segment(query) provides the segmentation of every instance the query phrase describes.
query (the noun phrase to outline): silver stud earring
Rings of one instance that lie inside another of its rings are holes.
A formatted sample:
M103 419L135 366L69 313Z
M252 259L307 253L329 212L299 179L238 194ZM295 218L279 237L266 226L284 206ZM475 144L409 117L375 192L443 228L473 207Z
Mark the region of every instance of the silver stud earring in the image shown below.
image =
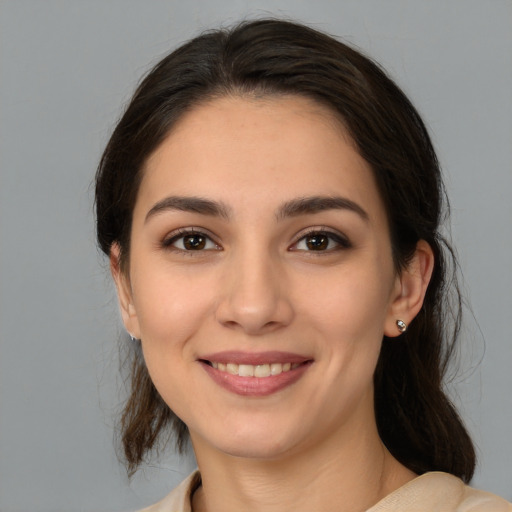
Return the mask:
M137 341L138 341L137 338L130 333L128 332L129 335L132 342Z
M405 322L399 319L396 322L397 327L400 332L401 333L405 333L407 330L407 326Z

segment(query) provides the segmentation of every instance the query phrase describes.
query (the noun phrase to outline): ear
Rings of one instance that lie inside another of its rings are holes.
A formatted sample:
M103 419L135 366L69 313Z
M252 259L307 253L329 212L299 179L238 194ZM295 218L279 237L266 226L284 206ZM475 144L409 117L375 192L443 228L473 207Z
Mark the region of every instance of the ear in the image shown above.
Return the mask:
M122 319L125 327L129 334L135 338L140 339L140 329L137 314L133 302L131 286L129 276L121 269L120 260L120 256L121 250L119 244L115 243L111 246L110 255L110 270L116 286L118 298Z
M387 337L395 337L400 335L401 333L397 326L397 320L402 320L407 326L411 323L422 307L427 288L431 278L434 265L434 254L429 244L425 240L420 240L417 244L415 252L409 263L396 278L395 287L385 324L384 333Z

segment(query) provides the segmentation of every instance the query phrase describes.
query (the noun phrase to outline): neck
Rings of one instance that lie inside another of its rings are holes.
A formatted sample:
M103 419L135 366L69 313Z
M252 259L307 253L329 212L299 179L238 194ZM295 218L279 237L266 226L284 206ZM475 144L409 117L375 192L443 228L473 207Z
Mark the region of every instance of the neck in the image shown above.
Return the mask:
M203 484L193 496L193 512L228 512L243 511L274 512L288 510L298 512L315 510L323 512L359 512L369 508L385 496L416 476L394 459L381 442L374 424L369 429L367 424L364 431L355 429L352 434L329 436L313 446L270 459L252 459L237 457L218 452L197 439L193 440Z

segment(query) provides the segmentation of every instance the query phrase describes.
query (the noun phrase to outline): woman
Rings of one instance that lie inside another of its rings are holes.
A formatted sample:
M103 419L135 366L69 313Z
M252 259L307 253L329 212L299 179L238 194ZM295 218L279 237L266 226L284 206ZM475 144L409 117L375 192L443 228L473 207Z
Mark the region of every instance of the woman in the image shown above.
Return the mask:
M466 486L476 466L473 445L457 413L442 390L442 377L457 335L460 318L460 300L449 270L456 261L438 231L443 215L443 189L438 163L425 127L411 103L375 63L343 44L308 27L283 21L263 20L201 35L163 59L141 83L105 150L97 175L96 200L98 241L110 260L125 326L135 341L131 393L122 418L123 442L129 470L134 471L168 426L182 449L190 435L199 470L150 511L329 510L512 510L504 500Z

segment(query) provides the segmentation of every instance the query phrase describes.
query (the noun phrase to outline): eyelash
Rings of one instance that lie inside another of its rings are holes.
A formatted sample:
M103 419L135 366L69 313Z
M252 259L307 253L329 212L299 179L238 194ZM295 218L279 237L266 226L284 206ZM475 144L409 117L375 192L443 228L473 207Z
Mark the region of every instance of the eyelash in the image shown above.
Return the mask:
M301 234L294 243L290 246L289 250L294 251L298 251L321 254L335 252L333 251L348 249L352 247L351 242L343 235L331 231L325 228L313 228ZM222 247L214 241L212 237L204 232L195 228L181 228L171 234L163 240L161 245L165 249L173 250L182 253L186 253L190 255L205 251L218 250L222 250ZM196 250L177 247L173 245L180 240L184 239L187 237L196 237L203 238L205 246L209 243L213 244L215 248L207 248L203 247ZM296 247L308 238L314 237L326 237L328 245L326 249L315 250L313 249L300 249ZM337 246L329 248L330 242L334 242Z
M353 246L347 237L339 233L334 232L326 228L312 228L298 237L297 241L293 243L290 250L301 251L312 253L317 253L317 255L321 255L323 253L329 253L340 250L350 249ZM299 243L315 236L320 237L326 237L329 245L332 240L336 245L336 247L323 250L314 250L298 249L296 248Z
M212 236L208 235L204 231L193 228L181 228L172 233L162 241L162 246L164 249L173 250L177 252L193 255L195 253L203 252L205 250L221 250L222 248L213 240ZM210 243L214 244L215 248L193 250L189 250L176 247L173 244L182 239L187 237L200 237L204 239L206 244Z

